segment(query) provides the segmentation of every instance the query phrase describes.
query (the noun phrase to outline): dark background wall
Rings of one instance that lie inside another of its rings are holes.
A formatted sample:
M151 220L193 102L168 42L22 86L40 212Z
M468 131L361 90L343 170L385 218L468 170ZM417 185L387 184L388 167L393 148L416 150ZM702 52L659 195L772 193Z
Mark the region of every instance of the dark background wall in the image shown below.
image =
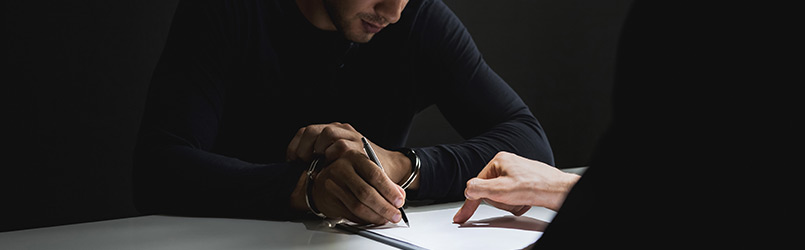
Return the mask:
M515 0L493 1L443 0L457 15L469 30L488 64L517 91L543 126L553 147L557 166L561 168L586 165L598 138L606 128L611 113L610 100L617 40L621 26L631 0L602 1L586 0ZM440 115L437 108L433 107L420 115L409 140L410 145L430 145L434 142L442 143L457 142L461 140L458 135Z
M98 0L46 1L7 1L3 2L2 59L3 141L2 162L0 166L0 231L118 218L137 215L131 200L131 156L150 78L166 37L176 0L102 1ZM629 1L564 0L515 0L493 1L445 0L467 26L488 62L522 97L543 125L553 146L558 167L586 166L596 140L605 128L610 114L609 102L616 41ZM434 107L417 116L409 143L413 146L456 142L461 140Z

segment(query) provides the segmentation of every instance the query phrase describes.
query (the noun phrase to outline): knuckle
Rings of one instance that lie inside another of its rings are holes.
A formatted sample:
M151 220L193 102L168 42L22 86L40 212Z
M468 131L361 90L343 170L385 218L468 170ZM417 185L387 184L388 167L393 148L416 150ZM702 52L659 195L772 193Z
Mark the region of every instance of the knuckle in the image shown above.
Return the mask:
M324 127L322 126L324 125L316 124L312 124L314 125L309 125L305 127L305 133L308 134L319 134Z
M348 205L348 209L355 214L358 215L366 214L367 210L365 206L361 203L356 201L357 202L352 202Z
M343 147L347 147L349 143L349 140L342 138L341 139L337 139L334 143L336 145Z
M349 140L345 139L337 139L333 144L334 147L339 151L346 151L349 147Z
M348 149L348 147L347 143L342 140L338 140L328 147L327 152L337 157L339 157L345 153Z
M327 126L322 129L321 134L323 136L332 137L335 133L333 127Z
M495 156L495 158L505 157L508 153L504 151L502 151L498 152Z
M378 169L374 169L374 170L369 172L368 177L369 181L373 184L378 185L376 184L381 184L385 182L385 175L378 167Z
M356 160L367 159L368 161L368 156L365 155L362 149L360 150L354 148L350 148L346 150L345 154L347 154L352 160Z
M359 188L355 193L356 198L361 201L368 201L371 197L371 193L369 189L365 187L361 188Z
M475 178L471 179L466 182L466 187L465 191L474 191L475 187L476 189L475 183L476 185Z
M473 186L468 185L466 189L465 190L464 194L466 198L473 199L475 198L477 192L477 188L473 185Z
M505 152L506 151L501 151L496 154L490 162L491 163L495 163L493 164L498 165L502 163L507 161L510 157L511 159L511 153Z
M505 160L509 162L517 160L518 158L522 158L522 157L516 154L508 152L504 152L503 157Z
M496 154L494 158L498 160L506 159L506 158L510 157L510 153L503 151L501 151Z
M382 206L379 210L380 214L385 215L390 217L393 216L394 212L397 209L392 209L387 206Z
M349 130L355 131L354 127L350 124L348 123L344 123L343 122L342 127Z
M304 128L303 129L302 135L309 135L314 133L315 127L314 129L313 125L310 125Z

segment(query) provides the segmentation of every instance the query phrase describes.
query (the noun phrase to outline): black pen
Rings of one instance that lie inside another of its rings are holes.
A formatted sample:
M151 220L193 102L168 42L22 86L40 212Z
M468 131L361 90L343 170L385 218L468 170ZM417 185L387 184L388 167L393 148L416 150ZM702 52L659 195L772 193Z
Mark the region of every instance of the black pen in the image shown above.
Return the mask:
M361 139L363 143L364 147L364 149L366 152L371 161L375 163L382 170L383 168L380 162L371 146L368 141L365 137L362 137ZM407 217L402 207L400 207L399 210L401 213L402 218L408 227L410 227L410 225Z

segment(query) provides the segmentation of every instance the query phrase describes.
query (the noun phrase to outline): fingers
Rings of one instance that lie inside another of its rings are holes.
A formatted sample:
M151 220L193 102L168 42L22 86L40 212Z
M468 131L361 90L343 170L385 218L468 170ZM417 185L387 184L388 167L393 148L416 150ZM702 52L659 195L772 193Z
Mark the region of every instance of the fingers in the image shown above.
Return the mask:
M302 134L296 150L296 156L304 162L308 162L312 160L314 152L313 151L313 145L317 139L323 128L323 126L317 125L313 125L306 128Z
M508 211L516 216L520 216L529 210L531 206L523 205L511 205L498 201L508 201L508 191L509 182L503 178L498 177L494 179L486 179L474 178L468 181L465 191L465 196L467 199L461 209L455 214L453 219L454 223L464 223L470 218L477 209L482 200L500 209Z
M318 151L322 149L316 149L316 152L323 152L325 157L327 161L331 161L336 159L340 157L348 151L350 150L354 150L362 148L362 144L357 140L338 139L328 146L320 146L326 148L322 151Z
M404 202L407 196L407 193L405 191L401 186L397 185L394 186L396 186L398 191L403 195L402 199ZM399 206L402 207L402 206L403 205Z
M521 210L519 210L512 211L512 214L516 216L520 216L524 214L529 210L530 210L531 206L523 205L522 205L520 209Z
M326 188L314 192L317 200L321 199L323 204L320 210L328 216L346 218L355 222L367 222L380 224L390 221L397 223L402 219L398 208L404 204L405 192L389 178L383 170L369 160L363 152L363 145L360 141L361 135L350 124L332 123L311 125L299 129L289 144L286 157L290 161L298 160L307 161L312 160L314 154L323 154L331 164L321 170L316 181L316 186Z
M507 188L510 184L506 178L497 177L499 178L487 179L475 178L471 179L467 182L467 186L465 190L465 196L467 199L476 200L484 198L495 200L505 200L504 196L508 194L508 188Z
M514 216L519 216L523 214L528 211L531 207L532 206L524 205L510 205L505 203L497 202L492 200L486 199L483 200L485 201L491 205L499 209L511 212Z
M453 222L456 223L463 223L467 221L474 213L477 209L481 202L481 200L474 200L466 199L463 205L454 216L453 218Z
M527 212L531 207L527 205L510 205L493 201L487 199L483 199L473 200L467 199L462 206L453 217L453 222L460 224L465 222L470 219L479 206L482 200L494 206L499 209L511 212L514 216L520 216Z
M325 203L319 209L329 217L343 217L359 223L367 222L378 224L382 224L388 221L398 222L402 219L398 208L404 204L404 193L399 186L390 182L381 169L376 166L361 152L353 150L348 152L347 156L340 158L327 167L323 169L316 179L316 185L326 187L319 193L315 187L314 191Z
M367 156L361 153L353 153L350 157L354 159L354 162L364 162L356 166L355 170L363 180L379 192L388 203L393 204L397 208L401 207L404 203L404 192L400 192L400 187L391 180L382 169L370 161Z
M316 124L307 126L299 129L289 144L286 153L286 160L291 161L299 159L306 162L311 161L314 154L324 154L329 162L338 157L350 148L360 148L360 138L362 135L355 130L350 124L334 122L329 124ZM331 149L331 145L336 147Z
M348 175L345 184L358 202L353 204L348 204L348 208L354 213L360 215L370 215L372 211L379 215L384 217L387 221L398 222L401 217L400 213L396 205L392 205L381 193L388 195L388 190L379 190L370 185L371 181L367 182L359 176L355 175ZM397 189L395 188L392 190L397 194ZM371 211L364 210L367 206ZM402 204L401 199L397 204Z
M313 152L323 153L327 156L327 151L330 151L328 159L335 159L350 148L360 148L361 146L360 140L361 134L356 131L347 128L348 124L338 124L335 126L328 126L324 127L313 145ZM329 148L334 147L338 150L329 150Z
M315 141L318 137L325 125L318 124L316 125L310 125L299 129L289 144L286 153L286 159L289 161L293 161L299 159L306 162L310 162L312 160L313 150L312 146Z
M529 210L531 206L526 204L527 201L517 197L518 192L511 188L513 181L505 177L498 177L493 179L486 179L474 178L468 181L465 191L465 196L469 200L484 200L488 203L500 209L508 211L516 216L520 216Z
M382 224L389 220L388 219L377 213L357 199L349 192L331 180L328 180L324 182L325 187L340 204L340 206L332 206L345 218L354 222L364 224L368 223L377 224Z

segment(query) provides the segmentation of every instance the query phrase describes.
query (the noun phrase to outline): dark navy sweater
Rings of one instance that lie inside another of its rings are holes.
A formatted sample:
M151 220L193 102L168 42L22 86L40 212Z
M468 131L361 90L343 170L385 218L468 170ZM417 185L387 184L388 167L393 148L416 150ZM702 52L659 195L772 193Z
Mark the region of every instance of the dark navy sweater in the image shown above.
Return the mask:
M285 162L286 146L299 128L316 123L346 122L381 147L391 149L404 147L413 116L431 105L436 105L450 123L467 140L457 144L415 148L422 161L420 190L409 191L408 198L441 201L462 199L466 181L475 176L498 151L507 151L552 164L553 156L545 134L536 119L518 96L485 62L462 23L440 0L411 0L403 11L400 21L385 28L368 43L360 44L347 41L337 32L318 30L305 19L293 0L195 0L179 2L162 56L153 76L135 155L134 184L136 205L141 212L279 219L291 218L297 214L289 209L289 197L306 165Z

